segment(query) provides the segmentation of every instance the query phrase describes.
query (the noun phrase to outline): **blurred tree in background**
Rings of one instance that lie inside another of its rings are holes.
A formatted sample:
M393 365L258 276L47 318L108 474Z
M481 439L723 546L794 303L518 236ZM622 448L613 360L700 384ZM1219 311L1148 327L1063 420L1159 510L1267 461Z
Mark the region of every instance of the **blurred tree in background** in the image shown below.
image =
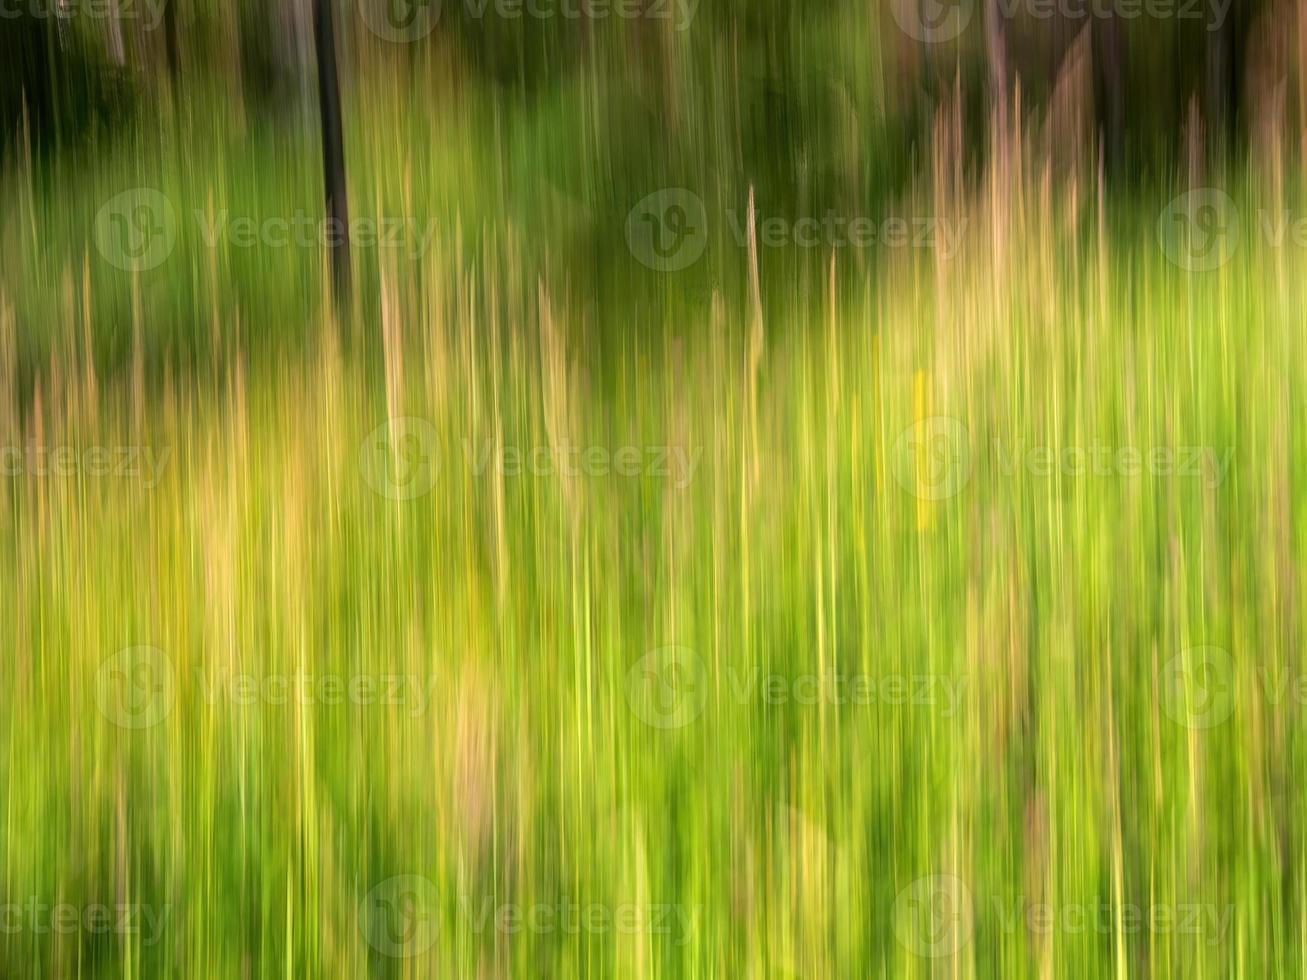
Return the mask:
M623 5L575 0L452 0L439 3L335 0L343 128L352 206L413 214L418 193L424 213L476 236L489 217L509 214L537 250L567 261L599 304L631 288L609 260L631 204L658 187L687 186L736 225L751 193L760 212L787 217L888 214L932 167L955 185L977 183L1020 144L1082 203L1098 184L1128 196L1201 180L1252 158L1262 167L1297 151L1307 124L1299 65L1307 31L1297 0L893 0L864 4L825 0L623 0ZM0 38L0 154L24 167L22 184L58 194L88 175L115 185L110 161L133 157L195 211L221 213L223 195L240 194L243 208L323 211L320 120L311 0L10 0ZM249 309L287 303L287 319L318 291L315 271L291 258L232 252L216 265L182 236L179 255L191 257L191 274L158 283L146 305L172 326L166 338L141 330L148 351L196 352L212 329L200 311L218 301ZM111 359L125 356L131 342L114 317L94 340ZM125 281L107 282L100 295L123 312L134 302ZM66 275L38 257L24 259L29 282ZM27 322L51 315L38 295L23 295ZM26 359L49 346L39 330L19 340ZM70 247L86 232L69 223Z
M389 0L338 2L342 55L351 76L380 61L450 57L467 79L477 77L518 99L538 98L581 76L600 83L600 100L637 100L640 113L625 118L640 136L656 125L667 158L685 151L686 129L723 81L738 104L743 156L769 156L791 179L800 160L819 169L833 167L835 147L820 145L836 127L833 116L852 111L870 142L882 125L907 142L924 136L930 109L958 85L968 101L971 145L983 146L986 98L1021 99L1023 112L1045 106L1081 39L1092 62L1094 118L1107 155L1136 177L1163 168L1185 143L1194 117L1201 123L1208 153L1224 156L1245 149L1272 93L1261 89L1266 59L1296 54L1304 36L1298 3L1284 0L1175 0L1173 17L1147 16L1135 0L956 0L966 28L948 41L915 38L899 24L915 5L924 23L939 0L897 0L861 5L822 0L800 6L784 2L640 0L667 9L669 16L594 17L581 2L569 17L495 16L494 0L445 2L432 29L412 43L395 43L370 36L359 3L382 8ZM311 19L308 0L223 4L192 0L10 0L0 38L0 121L9 151L20 138L25 104L35 146L77 145L96 140L123 112L155 110L171 80L182 77L178 98L187 98L187 83L213 77L238 86L248 113L276 113L303 103L314 91ZM1301 126L1301 102L1295 81L1279 97ZM907 145L890 142L882 152L903 153Z

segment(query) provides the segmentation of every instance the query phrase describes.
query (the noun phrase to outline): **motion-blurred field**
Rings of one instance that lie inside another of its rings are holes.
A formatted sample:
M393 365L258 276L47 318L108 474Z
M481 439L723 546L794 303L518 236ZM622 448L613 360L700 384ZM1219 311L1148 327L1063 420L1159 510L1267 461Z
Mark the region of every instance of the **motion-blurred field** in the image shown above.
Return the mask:
M1229 260L1205 272L1178 267L1157 222L1178 186L1126 201L1082 183L1073 199L1033 171L941 189L927 168L884 215L946 217L965 230L960 251L736 246L723 213L748 214L751 187L694 173L620 187L604 168L579 91L518 116L475 94L427 113L370 90L354 97L349 148L354 214L435 229L423 248L355 248L356 293L336 310L315 247L207 243L196 212L267 219L320 208L314 145L179 109L171 145L128 129L79 181L72 162L9 164L0 214L0 543L0 612L14 643L0 663L0 973L6 976L821 977L1288 977L1304 970L1303 772L1304 342L1303 252L1249 233ZM703 260L680 272L651 271L625 245L626 214L588 207L684 185L705 201L711 227ZM96 214L115 193L153 187L176 209L175 244L157 269L121 269L95 243ZM1245 228L1291 204L1251 168L1232 193Z

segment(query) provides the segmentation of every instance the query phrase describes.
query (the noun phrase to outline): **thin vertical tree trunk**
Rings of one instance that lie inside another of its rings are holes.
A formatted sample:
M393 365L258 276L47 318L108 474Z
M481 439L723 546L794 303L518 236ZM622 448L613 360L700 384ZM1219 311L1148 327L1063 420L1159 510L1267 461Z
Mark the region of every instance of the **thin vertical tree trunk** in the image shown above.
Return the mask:
M1207 109L1214 146L1220 153L1232 152L1235 133L1234 121L1237 110L1235 31L1234 14L1232 10L1220 26L1206 34L1205 66L1206 70Z
M991 186L993 214L992 229L992 256L995 281L1002 281L1006 264L1006 248L1009 228L1012 163L1010 156L1012 145L1012 129L1009 120L1009 108L1007 22L1000 0L986 0L984 18L985 44L988 64L991 107L991 132L993 163L991 170Z
M985 7L985 35L992 103L999 134L1005 138L1008 126L1008 107L1009 103L1007 57L1007 20L999 0L987 0Z
M1117 173L1122 165L1124 154L1124 73L1119 24L1114 6L1108 6L1106 18L1096 19L1094 23L1095 47L1093 60L1095 80L1095 103L1099 133L1103 146L1103 158L1108 173Z
M115 66L121 68L125 66L125 51L122 33L121 17L117 0L109 0L107 23L109 57Z
M177 8L178 4L174 2L165 3L164 12L165 42L166 58L170 81L174 85L180 74L180 43Z
M348 227L348 211L340 95L334 37L332 0L315 0L314 15L314 29L318 76L324 182L326 199L327 241L331 260L333 283L338 298L346 297L349 291L350 269Z

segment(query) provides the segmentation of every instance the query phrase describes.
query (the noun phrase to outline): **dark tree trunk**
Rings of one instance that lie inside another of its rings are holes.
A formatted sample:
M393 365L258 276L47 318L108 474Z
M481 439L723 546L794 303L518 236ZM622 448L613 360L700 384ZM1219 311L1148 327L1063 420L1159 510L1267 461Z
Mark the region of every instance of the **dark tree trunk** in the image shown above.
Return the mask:
M985 34L991 96L996 122L1001 138L1007 137L1009 103L1008 71L1007 20L999 0L987 0L985 7Z
M333 24L332 0L314 0L314 30L318 76L324 181L326 198L327 242L331 260L333 282L338 298L347 296L349 289L349 268L348 211L340 97Z
M177 2L170 2L165 5L164 12L165 40L166 57L170 80L174 84L180 73L180 45L178 23Z
M1232 154L1238 137L1238 116L1240 108L1240 91L1242 46L1245 40L1242 19L1246 14L1246 6L1234 4L1220 25L1207 33L1205 58L1206 64L1206 92L1209 116L1214 140L1220 141L1220 149Z
M179 3L175 0L164 5L164 38L167 67L167 84L171 99L172 111L179 116L182 110L181 93L181 71L180 38L177 10Z
M1110 172L1119 172L1124 160L1124 106L1124 69L1120 27L1114 8L1110 7L1105 18L1096 18L1094 22L1094 94L1099 136L1102 142L1105 165Z

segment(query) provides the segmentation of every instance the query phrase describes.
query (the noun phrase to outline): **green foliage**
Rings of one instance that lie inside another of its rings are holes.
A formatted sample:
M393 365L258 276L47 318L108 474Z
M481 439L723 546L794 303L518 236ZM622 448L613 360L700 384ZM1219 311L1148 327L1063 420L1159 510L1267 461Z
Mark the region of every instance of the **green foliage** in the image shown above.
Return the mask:
M1171 201L1184 182L1165 142L1100 198L1093 159L1079 174L1044 168L1039 84L1006 183L988 156L982 58L973 34L919 61L877 5L720 2L679 35L631 23L468 23L455 10L420 44L384 44L342 19L351 217L400 226L396 248L354 237L354 295L335 307L314 238L323 190L315 112L287 72L265 11L212 1L185 8L181 75L171 79L158 44L102 77L118 115L99 113L87 32L43 65L68 71L26 149L10 113L0 216L0 611L14 640L0 667L0 976L1287 977L1303 973L1304 655L1300 568L1307 556L1303 248L1267 236L1266 219L1301 213L1301 188L1259 156L1212 171L1230 196L1190 214ZM702 256L665 272L637 240L642 199L675 189ZM1177 40L1132 38L1132 76L1151 86L1138 117L1162 131L1182 87L1145 56ZM875 243L800 242L795 222L828 215L873 223ZM895 219L958 232L954 251L885 240ZM54 105L70 93L88 115L73 140ZM965 136L948 154L933 141L954 119ZM53 929L54 906L75 909L77 924ZM1214 253L1174 234L1217 236Z

